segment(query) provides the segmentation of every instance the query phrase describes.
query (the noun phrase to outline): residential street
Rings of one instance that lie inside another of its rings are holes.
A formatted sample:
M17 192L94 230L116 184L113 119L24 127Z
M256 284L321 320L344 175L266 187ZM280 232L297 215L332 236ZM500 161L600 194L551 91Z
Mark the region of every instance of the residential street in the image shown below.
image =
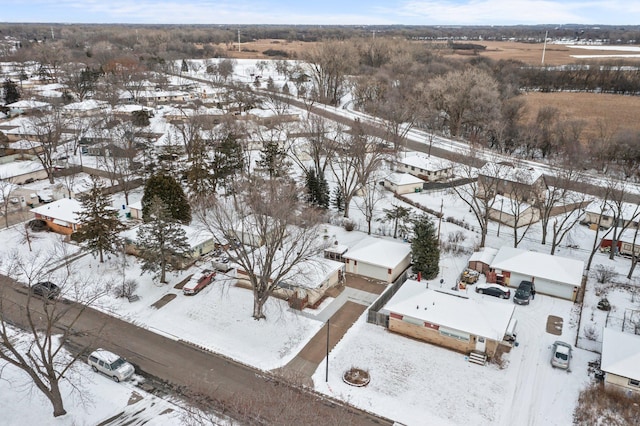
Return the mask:
M344 406L334 400L327 400L314 393L298 390L287 386L265 373L235 362L222 356L202 351L176 339L158 334L92 309L86 309L74 330L71 349L103 347L120 354L136 366L137 372L156 377L190 393L200 393L215 401L215 409L233 418L246 419L259 419L270 424L310 424L314 423L359 425L392 424L388 419L380 418L350 407ZM2 313L6 319L16 324L23 324L27 294L26 288L4 276L0 276L0 286L2 305ZM73 303L59 325L63 325L77 312L78 306ZM31 302L34 310L42 301L34 298Z

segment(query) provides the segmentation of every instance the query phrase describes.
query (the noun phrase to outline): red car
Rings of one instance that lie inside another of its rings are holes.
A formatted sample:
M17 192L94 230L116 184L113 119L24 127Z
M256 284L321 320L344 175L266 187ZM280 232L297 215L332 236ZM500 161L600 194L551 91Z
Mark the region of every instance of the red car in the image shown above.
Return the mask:
M216 275L216 272L207 269L199 272L194 273L190 280L183 286L183 293L186 295L193 295L199 292L208 285L209 285Z

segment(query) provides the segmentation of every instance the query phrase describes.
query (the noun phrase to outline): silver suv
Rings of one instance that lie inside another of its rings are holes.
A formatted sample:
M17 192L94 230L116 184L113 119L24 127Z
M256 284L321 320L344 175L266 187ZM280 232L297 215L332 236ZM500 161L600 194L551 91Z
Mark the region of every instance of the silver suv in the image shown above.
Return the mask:
M572 349L571 345L561 341L555 341L552 347L551 366L555 367L568 370L569 369L570 361L572 354Z
M135 370L132 365L119 356L111 352L102 349L98 349L91 353L88 358L88 363L95 372L100 372L110 377L115 381L118 382L126 380L134 374Z

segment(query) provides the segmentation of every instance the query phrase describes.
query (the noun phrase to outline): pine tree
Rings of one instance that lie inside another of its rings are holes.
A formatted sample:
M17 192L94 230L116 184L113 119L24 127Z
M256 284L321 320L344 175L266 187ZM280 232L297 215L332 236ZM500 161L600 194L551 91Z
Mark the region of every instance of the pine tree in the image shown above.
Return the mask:
M181 72L188 72L189 70L188 64L187 63L185 59L182 60L181 68Z
M191 208L183 189L177 181L171 176L161 171L161 172L150 177L145 186L142 201L143 220L146 221L150 211L151 201L155 196L159 197L168 209L170 217L183 224L187 224L191 222Z
M211 163L212 173L212 178L216 186L221 185L228 190L227 182L230 177L239 172L244 168L245 160L243 149L234 134L229 132L219 145L214 153L214 157Z
M341 188L339 187L335 187L333 193L333 207L335 207L338 212L343 212L344 210L344 204L345 202L343 193Z
M13 81L9 79L5 79L3 85L4 101L5 105L15 102L19 100L21 96L18 89L17 85Z
M328 185L322 173L315 170L315 168L312 168L306 171L306 185L308 192L308 197L307 195L308 202L322 208L327 209L329 206L330 199Z
M139 251L139 255L142 259L142 273L153 273L155 278L162 283L166 283L166 272L171 272L180 268L183 260L190 255L191 249L188 243L184 229L171 215L165 203L156 195L150 203L145 223L141 225L137 233L137 247Z
M93 185L90 191L78 197L82 204L83 209L77 213L81 225L73 236L76 241L85 243L85 247L92 252L98 252L101 264L104 262L104 253L119 253L123 244L118 234L125 228L118 218L118 211L112 207L112 201L110 196L105 193L103 185L96 179L92 177Z
M435 227L431 219L426 215L422 215L413 221L413 229L414 233L411 245L412 249L412 260L413 264L412 268L414 273L420 272L423 278L428 279L436 278L439 272L439 259L440 255L439 244L436 234Z
M284 160L286 155L285 151L281 148L278 141L269 141L264 146L260 154L260 159L256 161L257 165L267 170L270 178L280 177L284 174L285 164Z

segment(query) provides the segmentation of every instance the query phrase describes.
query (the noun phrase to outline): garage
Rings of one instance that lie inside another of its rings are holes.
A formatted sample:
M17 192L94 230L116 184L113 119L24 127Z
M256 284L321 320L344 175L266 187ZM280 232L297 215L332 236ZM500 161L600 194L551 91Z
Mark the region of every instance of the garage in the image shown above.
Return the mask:
M502 276L505 284L511 287L517 287L522 280L534 281L537 293L574 301L581 284L584 267L583 261L509 247L502 247L497 253L490 266L497 276Z
M346 264L346 272L390 283L396 280L396 278L410 266L411 256L411 249L409 244L396 242L377 238L367 238L355 247L346 252L343 256Z

